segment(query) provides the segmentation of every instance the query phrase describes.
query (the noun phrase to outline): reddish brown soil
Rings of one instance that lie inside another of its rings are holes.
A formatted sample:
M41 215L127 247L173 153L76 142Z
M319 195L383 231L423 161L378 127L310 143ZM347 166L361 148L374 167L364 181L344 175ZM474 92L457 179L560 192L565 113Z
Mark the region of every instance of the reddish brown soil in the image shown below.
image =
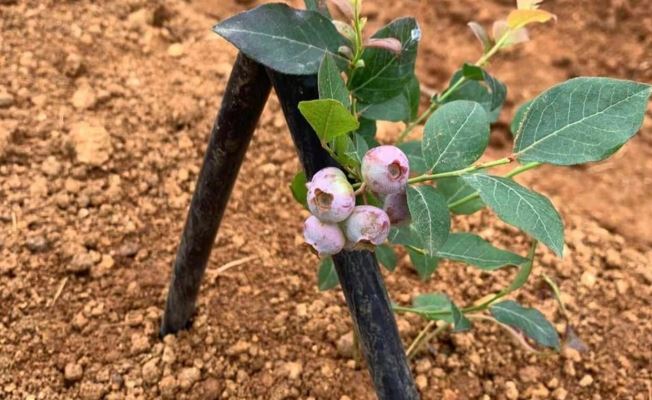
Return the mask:
M0 399L151 399L163 397L185 399L374 399L366 369L356 367L350 355L350 320L340 292L319 293L315 287L315 258L300 247L300 225L305 215L284 187L298 167L277 102L273 97L265 112L245 164L224 221L201 293L194 329L159 342L157 332L173 257L212 121L236 51L209 31L213 22L259 2L224 0L0 1L0 94L11 94L0 109ZM522 303L539 306L562 332L564 325L553 297L539 276L545 272L559 282L575 328L590 350L541 356L527 354L497 327L479 323L471 333L441 336L413 360L414 372L424 399L652 399L652 224L652 119L649 114L642 132L611 161L585 167L540 169L520 179L551 196L566 220L566 256L562 262L542 248L532 281L516 296ZM510 152L507 125L516 105L554 83L578 75L605 75L652 82L652 15L647 0L557 0L547 6L560 17L555 25L533 30L534 41L500 57L489 69L510 85L508 101L490 151L496 155ZM417 14L424 31L418 75L426 85L441 89L457 64L477 58L478 49L465 24L471 18L487 25L504 14L512 2L505 0L365 1L373 28L402 14ZM486 274L452 263L444 263L430 282L420 283L403 258L397 273L385 275L392 299L407 303L415 293L438 290L451 294L458 303L467 303L507 282L509 273ZM524 253L527 239L486 212L456 222L456 228L474 230L498 244ZM404 341L409 342L424 325L419 319L401 316L398 321ZM247 257L254 259L218 275L217 267ZM396 127L383 125L380 137L391 137ZM96 136L98 142L82 143L81 134Z

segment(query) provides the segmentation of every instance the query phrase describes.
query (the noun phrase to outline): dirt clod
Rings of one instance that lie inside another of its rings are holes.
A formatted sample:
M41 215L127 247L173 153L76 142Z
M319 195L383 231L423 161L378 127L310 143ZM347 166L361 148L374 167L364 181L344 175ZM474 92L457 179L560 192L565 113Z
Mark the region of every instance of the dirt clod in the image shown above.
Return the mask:
M104 127L100 125L84 122L73 125L70 133L70 137L75 153L77 161L93 166L100 166L109 160L112 148L110 135Z
M56 1L0 0L0 349L0 399L163 399L375 399L367 370L353 362L352 324L340 291L319 292L315 287L316 258L299 247L301 225L306 215L292 199L286 184L300 168L279 103L273 93L259 122L211 253L192 329L159 340L157 336L175 254L204 151L237 51L209 30L217 21L265 1L158 0ZM652 230L649 192L652 163L652 115L649 111L641 132L609 161L568 168L546 166L518 177L519 182L551 197L565 220L565 258L560 260L541 245L531 279L514 298L525 306L540 308L562 334L566 325L553 296L539 277L545 272L559 285L575 332L585 345L541 357L527 353L496 325L476 321L470 333L446 333L430 341L410 362L424 400L535 398L571 399L645 399L651 375L652 353L643 339L652 337ZM502 51L486 69L509 86L507 101L494 129L487 159L499 159L511 153L512 135L506 130L517 107L550 86L577 75L608 76L651 83L652 26L648 1L580 2L561 0L542 3L559 18L556 24L537 25L530 33L532 42ZM504 18L514 1L442 0L437 8L430 2L365 0L363 11L369 18L367 35L399 16L415 15L423 31L416 72L423 85L441 91L460 64L477 59L482 53L465 24L474 19L489 29L493 20ZM417 293L443 292L464 307L511 282L513 270L484 272L443 259L433 279L420 282L401 251L395 273L382 272L392 301L407 305ZM530 240L485 210L468 217L455 218L452 230L478 233L495 245L525 255ZM408 345L427 322L402 314L397 320L403 341ZM380 123L380 141L392 140L403 128L402 123ZM253 260L216 275L218 267L253 255Z
M76 363L69 363L65 365L64 374L64 379L69 383L73 383L78 381L82 379L83 375L83 370L82 366Z

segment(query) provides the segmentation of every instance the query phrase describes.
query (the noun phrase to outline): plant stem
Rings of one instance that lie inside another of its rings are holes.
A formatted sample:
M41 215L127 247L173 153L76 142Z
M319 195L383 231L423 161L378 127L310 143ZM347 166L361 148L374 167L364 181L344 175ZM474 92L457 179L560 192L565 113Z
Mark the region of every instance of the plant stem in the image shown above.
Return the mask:
M428 332L432 326L430 323L419 333L424 335L421 338L417 337L408 350L406 354L408 359L412 359L417 353L420 349L424 343L428 343L435 337L449 327L450 325L449 323L445 323L436 328L435 330L428 334ZM431 321L429 322L433 323L436 321ZM416 340L419 339L419 342Z
M357 179L360 180L360 176L357 171L354 170L347 166L346 164L338 154L332 149L330 147L327 143L322 141L321 144L322 146L335 161L350 174Z
M412 358L411 357L415 351L415 350L421 343L421 342L431 328L436 325L436 321L432 320L428 322L428 323L419 333L415 339L412 342L406 351L406 354L408 358Z
M434 101L428 108L428 109L421 114L417 119L408 124L404 130L401 133L396 141L396 144L401 144L407 137L417 126L421 124L438 108L439 104Z
M472 320L489 321L494 323L502 328L511 335L514 340L520 345L529 353L539 354L540 352L529 344L523 335L510 326L502 323L496 320L495 318L484 315L472 315L466 316Z
M415 177L408 180L408 184L412 184L427 181L450 177L454 177L462 175L479 170L484 169L491 168L496 166L508 164L514 161L512 157L506 157L501 159L479 164L474 165L458 170L447 172L435 174L426 174Z
M456 201L449 204L448 205L449 209L451 209L467 203L480 197L479 193L475 192L468 195Z
M398 144L402 143L413 130L427 119L439 106L441 104L465 82L468 80L463 76L450 87L446 89L444 93L439 97L414 121L407 125L403 132L399 136L396 142ZM511 29L508 29L494 45L491 49L482 55L473 65L480 67L482 67L500 50L511 33Z
M536 162L531 162L526 164L525 164L515 168L504 176L508 178L511 178L517 175L527 171L538 167L543 164Z
M542 165L542 163L536 162L530 162L532 163L525 164L513 169L513 170L508 173L504 175L504 177L511 178L522 173L538 167ZM454 208L471 201L479 197L479 193L475 192L458 200L454 202L449 204L449 208Z
M361 354L359 337L357 332L354 328L353 333L353 356L355 367L356 369L360 367L361 361Z

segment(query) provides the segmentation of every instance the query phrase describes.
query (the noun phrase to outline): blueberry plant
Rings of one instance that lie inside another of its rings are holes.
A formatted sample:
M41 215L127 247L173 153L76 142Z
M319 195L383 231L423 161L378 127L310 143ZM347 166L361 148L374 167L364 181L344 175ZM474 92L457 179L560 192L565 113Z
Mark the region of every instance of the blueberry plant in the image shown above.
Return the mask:
M527 26L555 20L555 15L540 8L541 0L520 0L504 19L494 22L491 34L475 21L468 24L483 48L476 62L463 64L452 76L447 87L430 98L428 106L419 113L421 89L414 71L421 30L414 18L399 18L367 37L361 0L331 0L332 9L342 18L335 20L322 0L306 0L307 10L295 10L283 4L267 4L220 22L214 29L252 59L283 74L303 75L318 74L319 99L299 103L299 110L317 134L323 148L342 168L328 167L316 173L309 182L302 171L291 182L292 195L312 213L303 226L305 241L321 258L317 281L322 291L338 284L331 257L344 250L372 250L390 272L397 266L396 247L403 247L421 279L429 279L443 258L469 264L483 271L517 268L512 282L500 291L458 306L445 293L429 293L416 296L411 304L394 304L395 312L416 314L430 321L407 350L412 356L424 341L447 328L455 332L471 329L473 321L490 321L498 324L515 336L523 346L535 351L537 347L559 349L562 341L552 324L539 312L507 298L524 285L530 275L538 242L544 245L561 258L564 248L563 221L548 198L516 182L513 177L546 164L566 166L605 160L627 142L641 127L652 88L649 84L598 77L579 77L556 85L519 107L510 126L515 140L512 153L504 158L479 162L488 145L492 122L496 122L508 92L504 84L486 70L494 56L529 39ZM499 248L472 232L451 232L451 214L470 215L486 207L507 224L514 225L532 238L529 252L524 256ZM405 127L394 143L380 144L375 137L376 121L405 122ZM515 166L503 176L492 173L492 168L510 164ZM545 277L559 301L558 289L550 278ZM422 138L415 137L416 127L424 124ZM576 340L571 329L565 340Z

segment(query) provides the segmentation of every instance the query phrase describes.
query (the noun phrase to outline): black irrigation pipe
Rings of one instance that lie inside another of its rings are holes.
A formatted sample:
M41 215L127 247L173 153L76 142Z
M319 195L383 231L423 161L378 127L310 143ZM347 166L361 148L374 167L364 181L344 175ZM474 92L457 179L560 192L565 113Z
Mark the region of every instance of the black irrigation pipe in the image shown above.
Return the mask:
M212 129L204 160L191 202L175 262L160 333L163 336L190 327L201 282L214 241L230 195L255 128L271 90L271 86L264 67L240 53L234 65L224 95L221 107Z
M386 290L374 254L368 251L344 251L333 257L335 266L374 385L379 400L412 400L419 399L408 364ZM298 102L318 98L317 76L297 76L285 75L268 69L269 75L282 107L295 145L308 179L321 168L338 165L322 147L314 131L298 111Z

